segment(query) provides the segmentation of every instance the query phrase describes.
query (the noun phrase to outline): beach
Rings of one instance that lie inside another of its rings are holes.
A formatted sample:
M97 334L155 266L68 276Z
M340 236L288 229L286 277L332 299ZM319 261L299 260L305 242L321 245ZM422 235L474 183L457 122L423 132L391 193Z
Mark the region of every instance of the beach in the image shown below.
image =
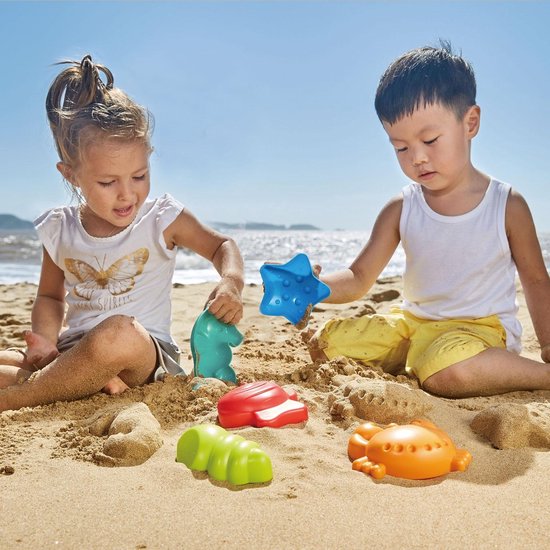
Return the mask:
M214 480L205 472L193 471L175 460L177 443L183 432L194 425L217 422L217 401L233 387L216 381L194 388L190 379L173 377L114 396L99 394L73 403L61 403L0 413L0 547L4 550L49 548L130 549L233 548L237 549L382 548L550 548L550 391L515 392L499 396L452 400L430 396L406 375L392 376L339 357L327 363L311 363L301 333L283 318L260 315L261 285L247 284L244 291L245 315L238 327L245 339L233 352L233 365L240 383L269 380L297 393L298 400L308 406L309 420L279 428L243 427L231 431L258 443L271 459L274 478L268 483L237 486ZM457 448L469 450L473 459L468 469L425 480L409 480L387 475L379 480L352 469L346 448L353 430L364 421L405 424L416 418L428 419L448 434ZM22 331L30 327L30 312L37 287L31 283L0 285L0 346L22 346ZM182 365L192 371L190 332L213 284L176 284L173 290L173 334L182 351ZM349 305L316 305L309 325L314 328L333 316L361 316L371 311L386 312L401 299L401 278L380 279L364 298ZM539 349L519 285L519 316L524 328L523 354L537 360ZM127 415L135 442L109 450L109 428L120 415ZM155 435L158 451L144 450L142 432Z

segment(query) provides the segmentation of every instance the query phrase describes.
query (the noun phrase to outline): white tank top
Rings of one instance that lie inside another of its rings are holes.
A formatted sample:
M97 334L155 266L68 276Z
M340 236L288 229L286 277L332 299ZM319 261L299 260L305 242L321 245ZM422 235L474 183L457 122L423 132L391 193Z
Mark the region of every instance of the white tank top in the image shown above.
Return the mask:
M403 308L418 317L426 319L473 319L494 315L498 316L506 331L508 350L519 352L521 348L521 326L516 317L517 309L515 282L516 267L512 257L505 229L505 211L510 185L491 179L484 198L472 211L456 216L444 216L433 211L426 202L420 184L413 183L403 189L403 205L400 222L400 235L406 258Z
M66 300L68 307L65 320L67 327L58 340L60 344L77 334L86 332L108 317L117 314L133 316L155 337L167 342L175 343L170 334L172 277L175 267L177 248L170 250L166 247L163 232L176 218L184 207L168 194L156 199L146 201L131 224L121 232L111 237L99 238L89 235L82 226L76 205L51 209L35 221L35 227L44 246L55 264L63 270L65 277Z

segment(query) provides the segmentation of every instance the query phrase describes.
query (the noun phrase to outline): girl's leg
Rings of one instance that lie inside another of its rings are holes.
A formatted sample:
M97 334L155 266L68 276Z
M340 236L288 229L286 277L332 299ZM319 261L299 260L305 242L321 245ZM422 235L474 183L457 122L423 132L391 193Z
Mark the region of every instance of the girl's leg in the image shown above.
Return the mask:
M29 377L32 373L34 369L29 365L24 354L19 350L8 350L0 351L0 389L19 383Z
M156 349L148 333L134 318L125 316L113 316L98 325L73 347L63 353L43 369L35 373L25 382L0 390L0 411L49 403L62 400L72 400L84 397L100 391L108 382L117 377L129 387L140 385L148 380L156 365Z
M456 398L500 394L513 391L526 390L550 390L550 364L534 361L503 349L495 348L490 348L470 358L454 364L438 372L426 379L422 385L427 391L441 396Z

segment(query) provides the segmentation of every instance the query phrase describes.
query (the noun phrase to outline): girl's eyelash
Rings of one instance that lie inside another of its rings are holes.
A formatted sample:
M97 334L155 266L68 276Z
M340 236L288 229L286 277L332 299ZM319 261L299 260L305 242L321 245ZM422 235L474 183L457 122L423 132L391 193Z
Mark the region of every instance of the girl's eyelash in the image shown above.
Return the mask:
M98 181L98 182L100 185L106 187L114 183L114 180L108 182ZM143 175L133 177L134 180L138 180L140 181L145 179L146 175L147 174L143 174Z
M397 148L396 151L397 153L401 153L406 151L407 149L407 147L402 147L404 148Z

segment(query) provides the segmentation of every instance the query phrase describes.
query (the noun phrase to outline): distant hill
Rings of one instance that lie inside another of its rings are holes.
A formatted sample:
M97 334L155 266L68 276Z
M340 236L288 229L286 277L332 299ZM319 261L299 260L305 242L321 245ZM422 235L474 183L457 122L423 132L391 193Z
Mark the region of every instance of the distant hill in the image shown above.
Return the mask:
M35 228L32 222L25 220L23 220L11 214L0 214L0 230L31 230Z
M310 224L293 224L288 226L258 222L235 223L217 222L209 222L209 225L221 231L232 229L259 230L320 230L320 228ZM34 229L33 223L29 221L21 219L11 214L0 214L0 230L9 230L13 231L22 230L30 230Z
M282 230L280 231L289 230L321 230L317 227L309 224L294 224L289 226L265 223L261 222L230 223L222 222L209 222L209 225L218 230L222 231L230 229L260 230Z

